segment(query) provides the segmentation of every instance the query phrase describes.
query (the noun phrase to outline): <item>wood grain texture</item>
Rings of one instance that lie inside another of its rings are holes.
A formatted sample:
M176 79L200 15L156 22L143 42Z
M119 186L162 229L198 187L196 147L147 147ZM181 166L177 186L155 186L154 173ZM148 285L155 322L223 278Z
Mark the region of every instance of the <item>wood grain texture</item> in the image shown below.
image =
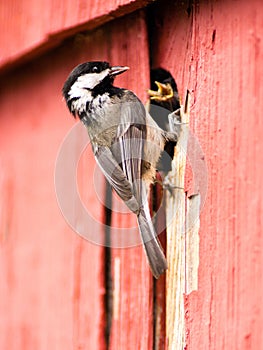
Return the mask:
M112 64L129 65L131 70L117 79L115 84L133 89L145 102L149 76L146 26L143 12L135 14L68 41L65 45L37 61L3 77L1 88L1 123L1 161L4 171L0 186L5 189L0 208L6 207L3 200L7 199L8 209L1 211L1 297L0 306L1 314L0 349L41 349L52 348L75 349L105 349L105 276L104 247L94 245L80 238L67 227L57 205L53 185L53 176L56 154L63 138L74 122L61 98L61 86L72 68L79 63L88 60L109 60ZM113 251L111 264L113 283L113 315L110 339L110 349L144 349L152 347L153 339L152 278L141 246L134 248ZM101 223L100 232L94 232L99 236L105 234L103 202L98 204L105 194L105 182L102 177L98 188L93 187L93 177L98 175L94 161L87 149L80 160L78 172L78 184L84 204ZM90 222L84 224L76 209L76 226L90 226L91 235L97 227ZM116 214L112 221L121 227L124 223L134 225L129 218L118 219ZM77 160L80 156L76 151L79 139L73 141L72 155ZM65 177L69 176L65 167ZM71 192L66 187L65 194Z
M171 190L167 192L166 197L167 246L167 254L168 268L166 282L166 329L167 349L182 349L185 344L185 324L184 301L184 296L186 281L186 231L186 195L184 190L185 172L187 152L187 148L189 133L189 109L184 114L184 107L181 107L181 119L182 123L180 135L176 146L175 151L171 174L169 174L169 182L171 186Z
M74 63L71 57L66 56L67 49L63 48L1 79L1 123L0 152L2 180L5 195L1 197L1 207L5 207L0 225L1 229L0 260L1 271L0 294L0 349L81 349L96 348L103 349L104 344L103 331L104 316L103 311L103 249L82 239L68 227L58 207L54 185L54 169L58 150L68 130L74 125L74 121L67 111L61 96L61 88L70 67ZM92 176L94 162L89 165L90 172L85 176ZM99 219L103 221L103 211L98 207ZM71 155L79 157L74 151L74 142Z
M185 267L185 293L189 294L193 291L198 290L198 278L199 256L199 245L200 215L200 194L197 194L187 198L186 206L186 235L185 242L186 246Z
M208 169L209 186L207 196L204 190L206 176L201 170L204 162L196 144L188 145L192 151L190 169L184 180L186 195L201 194L200 208L201 212L200 229L198 281L185 273L182 259L178 285L174 286L176 266L170 268L167 293L167 344L172 350L185 341L186 349L259 349L263 347L262 328L263 321L262 232L262 179L263 125L261 114L263 99L262 85L263 71L262 39L263 35L262 2L258 0L233 2L212 0L195 2L189 9L186 3L169 1L157 3L152 14L155 18L152 34L151 56L153 67L162 66L170 70L175 77L182 97L188 87L192 95L190 124L194 135L202 147ZM58 208L53 187L54 164L61 141L73 123L61 98L60 90L69 71L79 62L94 59L108 59L114 64L129 64L131 71L116 79L118 84L132 89L145 101L145 91L149 84L149 65L145 19L143 13L139 12L90 31L79 34L59 48L34 62L1 77L0 114L0 192L0 349L105 349L105 279L104 248L84 241L68 228ZM2 4L0 9L1 47L0 63L2 70L55 45L67 35L90 29L143 5L142 1L107 3L97 2L93 9L86 3L76 3L10 1ZM109 348L114 349L149 349L157 345L159 338L154 338L152 279L141 247L125 249L113 249L111 261L112 281L112 320ZM112 220L113 244L127 244L127 238L113 234L126 228L135 235L135 240L128 239L129 246L139 243L139 237L134 216L120 214L124 209L115 196ZM86 178L94 173L95 162L80 165L79 174L80 188L84 188L84 204L96 203L98 194L89 183L85 193ZM169 264L176 262L175 250L181 258L186 242L171 231L168 238ZM104 219L104 208L95 204L92 209L102 223ZM184 306L182 302L183 285L177 286L186 279L186 293L197 286L197 290L184 297ZM99 180L100 198L104 196L104 178ZM197 254L198 239L193 239L194 248L190 253ZM178 209L178 202L173 200L171 215ZM180 307L172 308L175 300L180 301ZM97 235L103 235L106 228L102 226ZM177 290L181 297L172 299ZM73 146L72 155L78 156ZM91 224L90 231L97 233ZM197 266L193 265L195 278Z
M6 35L0 35L0 45L1 49L0 60L0 70L17 65L20 61L24 61L30 59L38 54L58 45L62 40L70 35L86 31L91 30L109 21L134 11L145 6L151 0L114 0L106 2L101 0L97 1L87 1L79 0L74 2L70 1L65 2L60 0L50 1L40 0L36 2L35 0L25 1L12 0L10 1L2 2L0 8L0 31Z
M263 101L261 80L263 71L262 61L262 2L257 0L249 2L240 1L237 7L235 2L229 0L224 2L210 1L200 1L195 3L192 13L186 6L171 1L156 9L160 19L155 38L153 65L170 69L176 79L182 97L187 87L192 94L191 116L190 123L193 131L203 149L208 169L209 186L206 198L201 198L200 244L199 251L198 290L185 297L186 335L186 349L245 349L262 348L263 344L261 326L263 322L262 303L263 290L262 275L262 167L261 156L263 148L262 133L263 124L260 115ZM192 194L202 189L202 181L197 185L190 185ZM190 165L196 169L197 159Z

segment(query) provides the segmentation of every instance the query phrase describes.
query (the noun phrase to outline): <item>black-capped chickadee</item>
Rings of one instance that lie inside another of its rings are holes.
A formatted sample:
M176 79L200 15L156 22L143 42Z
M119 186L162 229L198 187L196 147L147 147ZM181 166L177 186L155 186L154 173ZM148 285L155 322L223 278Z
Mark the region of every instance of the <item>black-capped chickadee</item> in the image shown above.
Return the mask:
M129 67L115 66L111 67L108 62L88 62L78 65L70 74L63 87L63 94L70 112L75 116L79 117L88 131L94 154L96 160L110 184L131 211L137 215L139 229L151 270L156 279L167 269L167 263L155 231L150 215L147 198L148 185L155 180L157 163L166 143L170 141L176 143L178 135L163 130L156 124L136 95L131 91L113 86L115 76L126 71Z

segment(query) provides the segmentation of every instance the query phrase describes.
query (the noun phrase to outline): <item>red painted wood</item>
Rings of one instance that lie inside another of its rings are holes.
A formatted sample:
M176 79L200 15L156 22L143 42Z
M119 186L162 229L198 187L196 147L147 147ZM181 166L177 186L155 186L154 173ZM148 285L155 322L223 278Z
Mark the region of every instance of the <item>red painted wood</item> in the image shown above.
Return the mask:
M43 349L47 348L72 349L104 349L104 248L83 240L68 228L57 205L54 186L54 169L57 152L64 137L74 122L61 98L61 87L70 70L80 61L92 59L107 59L108 43L107 31L100 31L85 39L87 43L95 38L92 52L88 46L77 47L66 46L10 75L2 78L1 85L1 150L0 155L2 172L1 177L1 209L1 241L0 326L0 349ZM95 164L92 157L87 169L79 178L85 183L92 204L96 198L95 188L90 185ZM93 208L102 223L104 219L102 204ZM101 225L101 231L98 235L103 234L105 226ZM93 232L92 221L89 229Z
M262 15L263 6L261 1L240 1L237 7L235 2L229 0L224 2L210 1L201 1L194 6L194 12L188 16L187 7L170 1L158 7L156 13L160 19L158 29L155 33L153 65L169 68L177 80L181 96L187 88L192 92L191 127L202 146L208 167L209 185L207 197L201 215L200 246L200 257L198 290L186 296L185 308L186 316L186 349L258 349L263 347L263 343L261 327L263 323L262 300L263 292L262 269L262 166L261 156L263 148L262 134L263 124L260 116L263 100L261 81L263 76L262 43L263 26Z
M58 150L65 135L74 123L67 111L61 97L61 87L70 67L74 63L71 57L66 57L67 49L64 48L1 79L1 133L0 142L1 182L1 208L5 208L0 220L0 263L1 269L0 296L0 349L71 349L79 348L83 349L103 347L103 249L83 240L68 227L57 205L54 184L54 169ZM103 220L103 212L99 207L101 220ZM90 170L95 166L91 163Z
M25 67L1 78L0 112L0 165L2 170L0 177L0 349L105 349L104 332L105 323L104 306L104 248L82 240L68 228L57 206L53 180L55 159L62 139L74 123L61 99L60 89L69 71L79 62L91 59L108 59L114 64L128 64L132 69L116 81L135 91L144 100L149 77L146 30L143 14L137 14L111 23L87 35L80 35L60 48ZM237 7L233 1L211 1L195 3L193 15L186 6L169 0L156 6L157 21L152 50L153 65L170 69L176 78L182 96L188 87L192 95L191 126L205 153L209 174L209 190L201 216L199 281L198 290L185 297L186 327L186 345L188 349L251 349L263 347L261 328L263 322L262 303L262 209L262 120L260 116L263 100L261 83L262 77L262 4L260 0L240 1ZM98 10L84 18L82 9L86 10L86 2L71 9L70 4L48 3L9 2L1 5L0 31L7 34L1 37L1 66L14 62L34 49L56 44L56 40L79 29L75 27L89 21L91 28L109 19L105 5L98 3L103 12ZM110 348L141 349L152 348L153 338L152 280L141 246L124 250L116 249L112 252L113 308ZM97 203L98 198L93 186L85 187L85 178L93 174L95 162L80 165L79 179L86 204ZM121 215L114 212L113 217L113 238L116 227L136 228L134 217ZM104 221L104 209L96 204L92 208L100 221ZM110 14L129 12L132 8L115 5ZM119 211L122 207L114 198L114 208ZM101 177L101 198L104 192L104 181ZM141 2L134 1L135 6L142 6ZM44 20L38 13L46 13ZM197 156L192 166L199 163ZM99 235L105 233L102 225ZM198 189L188 183L188 188Z
M4 170L1 179L1 185L4 195L0 203L1 210L0 225L1 230L0 337L0 349L43 349L47 348L70 349L103 349L105 345L104 331L105 325L104 296L104 247L94 245L82 239L68 228L58 208L53 181L56 156L63 138L74 123L74 119L69 115L61 96L61 87L67 75L74 66L82 61L98 59L108 60L115 64L128 64L131 70L122 77L118 77L117 83L132 89L145 101L149 75L146 29L143 13L136 13L132 16L127 17L99 29L88 35L80 37L77 43L68 41L65 45L35 62L3 77L1 87L1 163ZM141 246L130 250L119 250L113 253L112 269L119 258L121 273L121 281L119 287L120 307L117 320L113 318L111 331L110 346L116 350L122 343L127 349L127 337L130 348L151 348L153 327L152 322L152 278ZM103 179L99 190L90 184L94 174L95 164L88 152L88 164L83 155L79 167L78 179L83 202L101 223L105 218L103 204L98 205L98 197L103 199L105 188ZM115 275L113 275L114 293L117 292ZM98 235L103 235L105 229L102 224ZM72 156L80 157L73 148ZM120 220L113 218L113 222L120 224ZM90 231L95 231L91 222ZM76 212L76 223L80 219Z
M91 0L85 1L81 0L75 1L63 1L59 0L53 1L40 0L36 2L35 0L25 1L11 0L2 2L0 10L0 31L5 34L0 36L0 45L1 49L0 60L0 69L12 65L17 64L18 60L27 60L50 47L55 47L61 40L69 35L93 29L115 18L119 17L143 7L150 1L148 0L112 0L107 2L100 0L95 2Z

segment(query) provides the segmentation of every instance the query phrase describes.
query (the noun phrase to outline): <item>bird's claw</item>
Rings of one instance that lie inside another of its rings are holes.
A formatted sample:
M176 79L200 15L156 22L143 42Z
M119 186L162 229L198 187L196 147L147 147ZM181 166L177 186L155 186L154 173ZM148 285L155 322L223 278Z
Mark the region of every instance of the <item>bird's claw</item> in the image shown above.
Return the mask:
M172 191L176 189L183 190L185 189L182 187L177 186L171 183L171 181L168 175L164 178L162 185L163 187L163 189L168 190L172 195Z
M182 122L180 121L182 120L181 115L181 108L178 108L178 109L174 111L168 115L168 119L170 132L176 135L178 140L179 136L181 129Z

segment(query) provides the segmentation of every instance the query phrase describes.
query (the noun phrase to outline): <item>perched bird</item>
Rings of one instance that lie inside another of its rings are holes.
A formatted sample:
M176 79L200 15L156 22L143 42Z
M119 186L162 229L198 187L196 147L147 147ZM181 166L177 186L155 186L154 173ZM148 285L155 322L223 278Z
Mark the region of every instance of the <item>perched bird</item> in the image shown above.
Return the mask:
M176 134L178 135L180 131L180 124L181 120L180 113L180 103L178 93L177 85L173 77L170 72L162 68L151 69L150 79L151 77L151 88L148 92L150 98L150 102L149 109L150 114L157 124L164 130L170 130L168 115L173 112L178 111L177 115L175 115L177 122L177 127ZM176 142L171 141L166 143L157 166L158 170L163 171L166 175L171 169L171 162L173 158L174 154L174 147L176 146Z
M166 143L170 141L176 143L177 135L173 133L164 131L158 126L146 111L142 103L135 94L131 91L113 86L114 78L130 68L119 66L110 66L108 62L97 61L83 63L79 65L71 72L66 81L62 91L69 110L75 117L79 117L87 129L90 139L95 158L105 176L116 192L132 212L136 214L140 233L151 270L156 279L167 269L166 260L155 231L150 215L147 198L148 185L154 181L156 174L156 165Z

